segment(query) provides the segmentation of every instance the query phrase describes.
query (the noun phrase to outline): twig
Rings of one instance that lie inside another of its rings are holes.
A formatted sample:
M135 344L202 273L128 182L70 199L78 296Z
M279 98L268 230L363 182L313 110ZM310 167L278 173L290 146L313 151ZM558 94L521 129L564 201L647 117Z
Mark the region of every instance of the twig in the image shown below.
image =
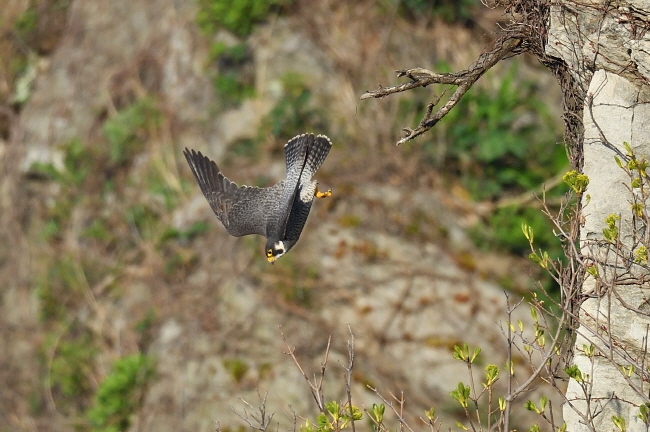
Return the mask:
M348 341L348 365L344 366L345 370L346 388L348 404L348 409L350 417L352 432L356 432L354 414L352 402L351 389L352 372L354 364L354 336L352 332L350 324L348 322L347 326L349 331L350 337Z
M411 81L403 84L387 87L380 86L376 90L366 91L359 99L379 98L420 87L426 87L432 84L444 84L457 86L456 90L442 106L434 113L433 109L440 101L443 95L434 97L434 101L428 105L425 114L416 128L412 129L407 127L403 128L405 136L396 143L399 145L424 133L434 126L459 102L462 97L483 74L503 59L515 54L517 49L522 43L521 39L510 34L504 34L497 39L492 50L483 53L472 66L466 70L453 73L437 73L424 68L414 68L402 70L397 70L397 77L408 77Z
M400 432L402 432L405 426L410 432L414 432L412 428L407 423L403 416L403 409L405 400L402 393L400 400L391 393L391 396L399 403L400 407L399 412L392 402L390 402L385 398L381 395L377 389L370 386L368 386L368 389L375 393L382 401L386 405L394 412L397 417L400 424Z
M244 415L239 414L232 406L230 407L231 411L249 425L252 429L257 430L262 432L266 432L275 413L266 414L266 401L268 392L262 397L258 389L258 395L261 400L260 406L258 407L259 415L251 414L250 415L253 421L249 420L249 413L248 413L244 407ZM243 399L240 399L249 409L254 410L253 405Z
M313 397L319 409L322 413L326 414L323 391L322 390L322 386L327 364L331 342L331 334L328 338L327 348L324 356L324 360L321 364L321 369L319 377L314 376L314 383L311 382L295 356L295 347L290 346L280 326L279 327L283 340L288 351L284 353L291 357L305 379L309 385Z

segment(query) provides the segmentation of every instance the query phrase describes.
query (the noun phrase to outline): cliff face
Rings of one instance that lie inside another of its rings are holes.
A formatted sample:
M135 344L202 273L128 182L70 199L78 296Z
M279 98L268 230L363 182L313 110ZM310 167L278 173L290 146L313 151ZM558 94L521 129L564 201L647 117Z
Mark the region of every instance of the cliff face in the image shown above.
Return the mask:
M450 39L448 27L416 25L378 11L372 3L301 5L258 26L247 42L246 55L215 60L208 51L217 43L230 49L243 41L224 31L204 37L195 26L195 6L169 0L112 2L73 1L68 4L67 23L54 50L34 61L35 77L7 138L0 144L1 240L0 384L0 419L11 430L66 430L78 422L87 426L99 389L117 361L142 353L153 362L153 374L125 393L133 410L127 414L132 430L213 430L215 421L233 429L242 423L228 407L242 411L239 397L255 405L259 393L268 393L267 408L283 426L292 422L291 413L315 414L308 387L286 352L279 325L309 376L318 370L330 334L332 345L324 389L327 401L344 397L341 362L347 362L348 324L356 338L356 358L353 388L357 404L369 407L379 399L366 389L369 384L386 394L405 391L407 416L414 418L430 407L449 403L448 392L466 377L465 365L451 358L452 346L464 342L481 347L488 362L505 364L504 341L498 323L504 320L505 300L500 280L520 288L527 286L526 265L514 259L476 252L463 230L472 212L462 212L461 199L444 189L434 170L423 170L418 151L392 146L399 131L393 119L403 112L398 100L356 106L359 93L391 78L394 68L442 59L465 66L483 46L470 44L472 35L459 32ZM267 184L283 176L282 141L263 138L272 127L298 135L297 126L331 134L336 144L317 178L335 197L317 202L299 244L275 266L266 265L260 238L230 238L212 214L181 157L184 146L208 153L235 182ZM213 91L213 80L226 76L232 60L245 64L235 79L255 90L255 97L231 106ZM438 412L447 420L455 416L452 408ZM300 113L292 111L305 97L309 101Z
M599 1L582 4L566 1L551 8L551 22L548 54L563 58L584 94L584 173L590 178L583 202L584 222L581 229L580 242L585 262L593 262L599 269L599 277L586 277L582 290L589 298L582 303L576 348L575 364L585 373L589 374L588 385L571 379L567 394L570 404L565 405L564 414L569 430L591 430L585 425L591 422L597 431L611 428L613 417L620 417L627 425L627 430L646 430L647 426L639 416L639 406L647 401L643 386L647 378L634 375L624 380L620 371L636 362L645 363L647 355L647 297L644 286L647 278L647 267L632 265L620 258L637 250L645 242L646 228L640 228L638 216L631 211L637 198L645 195L616 162L615 157L626 162L632 156L640 160L647 159L650 154L648 135L650 93L648 85L648 16L650 12L647 2L629 1L610 5ZM620 235L616 253L602 241L608 218L616 217ZM592 345L600 355L588 356L582 347ZM645 200L639 208L648 211ZM615 402L600 405L605 399Z

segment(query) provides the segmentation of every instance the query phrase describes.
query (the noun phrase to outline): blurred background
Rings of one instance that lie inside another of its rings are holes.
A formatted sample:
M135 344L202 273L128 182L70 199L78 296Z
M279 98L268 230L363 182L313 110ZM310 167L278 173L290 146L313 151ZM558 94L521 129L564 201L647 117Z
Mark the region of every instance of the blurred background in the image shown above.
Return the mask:
M452 358L453 346L465 342L482 348L480 365L505 363L505 292L516 299L538 290L536 281L552 293L553 285L527 258L529 247L520 230L523 220L534 228L536 244L558 257L561 249L535 197L546 183L546 198L551 205L565 192L559 180L568 167L562 140L560 89L543 67L525 56L509 59L488 72L447 117L425 136L396 148L403 127L416 127L428 103L446 88L427 88L378 100L358 101L364 91L399 83L394 70L420 66L444 73L469 67L508 16L475 0L270 0L135 0L121 3L85 0L3 0L0 16L0 431L199 431L238 430L248 426L229 408L243 414L243 399L256 406L267 392L266 404L281 428L292 427L293 413L313 419L317 411L303 377L287 355L279 325L308 375L319 372L329 335L333 338L324 386L325 400L343 399L349 323L355 338L356 354L352 388L354 404L367 407L379 401L368 385L387 395L404 393L406 418L415 419L432 405L449 427L464 417L461 406L448 393L468 377L465 365ZM332 188L333 197L316 202L298 245L272 267L265 261L263 237L231 238L211 212L181 154L184 147L199 150L217 162L227 176L240 184L268 186L284 177L283 144L304 131L329 135L335 145L317 176L323 189ZM528 428L529 420L515 413L515 425ZM530 322L525 309L517 317Z

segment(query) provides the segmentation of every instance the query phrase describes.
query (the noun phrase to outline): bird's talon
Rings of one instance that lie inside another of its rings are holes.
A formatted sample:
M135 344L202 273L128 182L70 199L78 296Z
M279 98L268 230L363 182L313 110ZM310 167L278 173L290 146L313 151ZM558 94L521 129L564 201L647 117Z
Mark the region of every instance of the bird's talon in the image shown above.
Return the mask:
M331 189L327 189L329 190L325 192L320 192L317 187L315 191L315 197L317 198L321 198L330 197L332 194Z

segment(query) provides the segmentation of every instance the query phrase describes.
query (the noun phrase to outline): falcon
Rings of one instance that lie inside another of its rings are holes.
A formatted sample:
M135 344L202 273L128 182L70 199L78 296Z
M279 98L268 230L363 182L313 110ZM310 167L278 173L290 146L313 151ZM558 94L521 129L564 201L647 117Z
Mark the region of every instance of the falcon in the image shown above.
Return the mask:
M318 191L318 182L312 178L327 156L332 146L330 139L325 135L302 134L291 139L284 146L286 161L286 178L271 187L264 188L252 187L244 185L240 186L225 177L215 162L199 152L185 148L184 155L201 190L218 219L222 222L228 233L237 237L253 234L261 235L267 238L265 252L268 262L273 264L276 260L288 252L297 242L302 232L313 203L314 197L321 198L332 196L331 190L324 192Z

